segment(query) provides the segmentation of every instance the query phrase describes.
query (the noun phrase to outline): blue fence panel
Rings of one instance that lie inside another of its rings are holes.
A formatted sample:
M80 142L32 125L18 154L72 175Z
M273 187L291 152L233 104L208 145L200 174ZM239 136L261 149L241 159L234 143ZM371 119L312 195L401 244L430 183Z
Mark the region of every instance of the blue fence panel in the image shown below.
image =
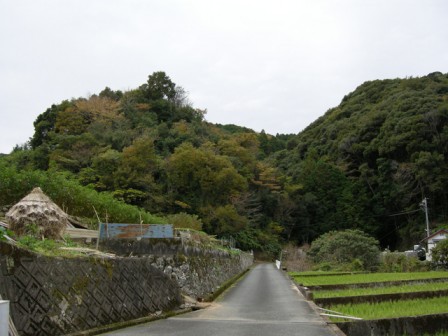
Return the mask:
M104 224L106 223L101 223L99 228L100 232L100 239L105 239L116 238L114 239L127 238L174 238L173 224L130 224L112 223Z

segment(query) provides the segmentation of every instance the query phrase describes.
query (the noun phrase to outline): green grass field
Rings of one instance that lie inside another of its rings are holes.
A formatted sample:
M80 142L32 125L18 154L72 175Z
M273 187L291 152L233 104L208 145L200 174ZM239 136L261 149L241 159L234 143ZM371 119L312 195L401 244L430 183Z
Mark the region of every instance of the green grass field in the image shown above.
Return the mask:
M301 278L300 273L290 273L294 280L304 286L336 285L369 283L376 282L400 281L413 280L421 280L435 278L448 278L448 272L440 271L436 272L393 273L380 273L358 274L351 274L335 275L312 277L306 276Z
M329 276L341 275L360 274L365 274L369 272L358 272L330 271L307 271L305 272L289 272L289 275L295 277L295 276L308 277Z
M371 295L391 294L400 293L422 292L427 291L433 291L448 290L448 282L443 282L441 283L424 283L408 285L394 286L379 287L369 288L358 288L338 290L314 290L313 293L315 299L321 298L344 297Z
M448 312L448 297L438 297L438 298L392 301L376 303L347 304L341 305L333 305L327 308L347 315L358 317L369 320L370 319L391 318L407 316L414 316L431 314L446 313ZM342 319L335 318L334 321L338 321Z

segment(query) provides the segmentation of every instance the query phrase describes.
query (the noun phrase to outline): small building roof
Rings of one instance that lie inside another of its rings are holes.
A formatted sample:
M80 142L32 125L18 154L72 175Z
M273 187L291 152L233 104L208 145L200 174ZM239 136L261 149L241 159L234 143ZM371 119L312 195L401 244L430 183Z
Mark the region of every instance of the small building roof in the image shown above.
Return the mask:
M433 238L438 235L443 234L448 235L448 230L446 229L441 229L427 237L421 240L421 242L424 242L430 240L432 238Z

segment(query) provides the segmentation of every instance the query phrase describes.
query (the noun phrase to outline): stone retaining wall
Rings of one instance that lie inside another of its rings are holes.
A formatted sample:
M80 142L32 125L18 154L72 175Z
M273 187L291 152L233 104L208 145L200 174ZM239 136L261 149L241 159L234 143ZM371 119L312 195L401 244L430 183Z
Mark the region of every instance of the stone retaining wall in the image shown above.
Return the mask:
M224 282L248 269L253 263L253 255L247 253L235 251L233 254L224 250L202 248L194 244L187 244L179 240L167 239L147 240L121 239L101 241L100 249L112 253L122 256L130 256L144 258L148 258L153 266L157 268L177 282L183 293L196 299L206 297L213 293Z
M430 315L411 317L404 317L391 319L369 320L349 322L341 322L335 324L348 336L367 336L365 335L377 336L390 335L388 336L417 335L432 335L442 331L448 331L448 314L437 314L435 315Z
M238 255L216 255L211 254L203 256L198 256L190 257L181 255L172 257L147 257L153 261L152 265L177 282L182 293L196 299L204 299L215 292L223 283L246 270L252 265L253 261L252 256L246 254Z
M0 241L0 294L5 299L10 300L11 315L20 335L60 335L89 329L113 323L130 320L178 308L182 303L182 293L198 298L207 297L222 283L248 268L252 263L252 255L233 255L219 251L210 251L189 255L179 253L155 256L105 258L60 258L40 256Z

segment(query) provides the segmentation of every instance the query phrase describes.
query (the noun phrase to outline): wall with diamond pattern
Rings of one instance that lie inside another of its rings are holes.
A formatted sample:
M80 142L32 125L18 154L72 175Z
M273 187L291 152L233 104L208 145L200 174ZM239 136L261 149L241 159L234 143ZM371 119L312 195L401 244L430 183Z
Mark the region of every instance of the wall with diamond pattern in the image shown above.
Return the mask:
M121 240L117 243L111 240L106 248L123 257L103 259L99 258L59 258L40 256L0 241L0 293L3 299L10 300L11 315L20 335L61 335L89 329L117 322L130 320L163 311L175 309L182 304L181 293L185 294L197 299L206 297L218 289L221 284L250 267L253 262L253 256L247 253L233 254L220 250L203 249L196 246L190 246L169 240L157 240L157 242L140 242Z
M149 315L160 310L170 310L181 305L181 297L178 284L167 275L152 265L148 258L126 258L110 259L88 258L54 258L38 256L5 243L0 242L0 293L4 299L10 300L11 315L16 327L21 335L60 335L92 328L116 322L129 320Z

